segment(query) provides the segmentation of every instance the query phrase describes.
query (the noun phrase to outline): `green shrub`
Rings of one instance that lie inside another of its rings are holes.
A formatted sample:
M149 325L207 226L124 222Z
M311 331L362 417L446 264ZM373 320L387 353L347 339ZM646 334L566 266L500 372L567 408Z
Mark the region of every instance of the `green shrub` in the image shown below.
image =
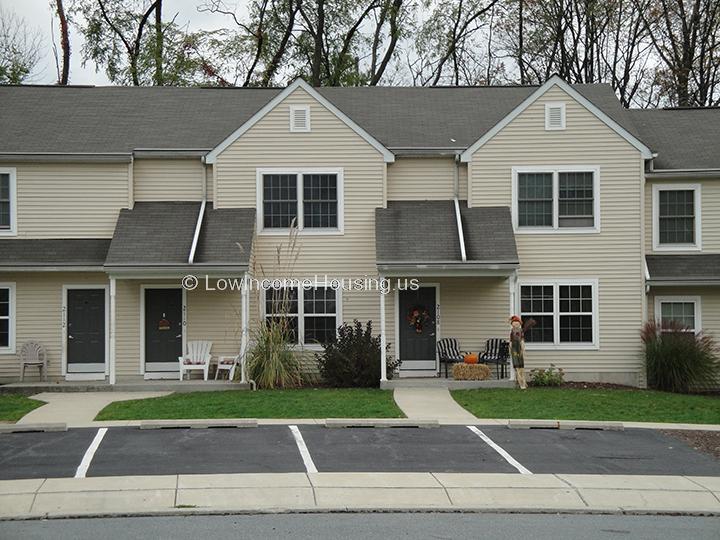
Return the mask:
M358 320L354 320L352 325L344 324L338 328L337 337L325 345L323 353L315 354L321 376L328 385L335 387L378 387L381 373L381 343L380 336L372 336L372 324L369 320L364 327ZM393 373L401 363L386 356L388 378L392 378Z
M720 367L717 356L717 346L713 337L702 333L696 333L674 321L660 322L647 322L641 332L648 387L665 391L686 393L695 388L713 384L717 377Z
M562 385L564 381L564 372L562 368L556 370L554 365L551 363L549 369L534 369L530 371L530 378L529 385L537 387L558 387Z
M249 351L247 363L247 373L249 378L255 381L258 387L264 389L301 387L302 379L299 359L290 346L291 329L287 317L278 317L264 321L259 327L254 337L255 346Z

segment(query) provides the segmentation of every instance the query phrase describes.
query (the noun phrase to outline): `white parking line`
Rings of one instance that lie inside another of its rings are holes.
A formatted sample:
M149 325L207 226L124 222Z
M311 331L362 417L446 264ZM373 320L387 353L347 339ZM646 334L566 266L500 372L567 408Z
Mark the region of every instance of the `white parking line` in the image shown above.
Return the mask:
M288 425L292 433L304 463L307 473L317 473L318 471L314 463L300 431L297 425Z
M85 478L87 472L94 456L106 433L108 428L100 428L94 438L90 445L87 449L80 464L77 469L75 474L75 478Z
M516 460L506 451L498 445L483 432L475 426L470 425L466 427L477 435L486 443L505 459L505 460L522 474L534 474Z

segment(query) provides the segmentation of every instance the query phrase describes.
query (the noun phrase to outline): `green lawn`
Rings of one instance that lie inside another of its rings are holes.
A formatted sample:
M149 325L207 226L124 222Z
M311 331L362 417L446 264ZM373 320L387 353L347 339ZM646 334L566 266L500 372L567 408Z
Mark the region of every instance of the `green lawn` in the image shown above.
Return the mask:
M0 394L0 421L9 422L15 422L31 411L40 406L45 405L45 402L32 399L16 394Z
M294 390L263 390L255 392L243 390L208 392L177 393L162 397L116 402L109 405L98 414L95 420L176 419L213 418L392 418L403 417L403 413L394 402L391 391L372 389L298 389Z
M452 392L454 399L462 406L479 418L599 420L720 424L720 396L685 395L645 390L530 388L525 391L506 389L457 390Z

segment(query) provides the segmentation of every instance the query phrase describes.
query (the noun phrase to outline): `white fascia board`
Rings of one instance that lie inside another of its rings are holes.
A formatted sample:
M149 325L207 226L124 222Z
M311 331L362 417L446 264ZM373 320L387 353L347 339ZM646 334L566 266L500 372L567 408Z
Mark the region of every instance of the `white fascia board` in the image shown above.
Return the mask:
M395 161L394 154L325 98L316 90L302 79L297 79L283 90L241 126L206 155L204 162L210 164L215 163L217 156L246 132L294 91L299 88L305 91L318 102L331 112L375 149L382 154L385 162L390 163Z
M604 113L590 101L583 96L557 75L554 75L547 81L472 145L461 154L461 162L470 162L474 153L533 103L550 89L556 86L565 92L576 101L582 105L600 120L634 147L640 151L644 159L652 159L653 153L647 146Z

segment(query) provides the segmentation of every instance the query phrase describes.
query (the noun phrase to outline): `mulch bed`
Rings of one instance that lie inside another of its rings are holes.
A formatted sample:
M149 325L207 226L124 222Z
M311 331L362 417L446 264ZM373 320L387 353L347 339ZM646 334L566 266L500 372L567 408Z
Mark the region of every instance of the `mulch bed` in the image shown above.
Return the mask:
M720 431L704 431L672 430L663 430L662 433L669 436L683 441L697 451L712 455L715 459L720 460Z
M596 382L579 382L565 381L561 386L561 388L578 389L613 389L634 390L638 390L638 388L634 387L617 384Z

